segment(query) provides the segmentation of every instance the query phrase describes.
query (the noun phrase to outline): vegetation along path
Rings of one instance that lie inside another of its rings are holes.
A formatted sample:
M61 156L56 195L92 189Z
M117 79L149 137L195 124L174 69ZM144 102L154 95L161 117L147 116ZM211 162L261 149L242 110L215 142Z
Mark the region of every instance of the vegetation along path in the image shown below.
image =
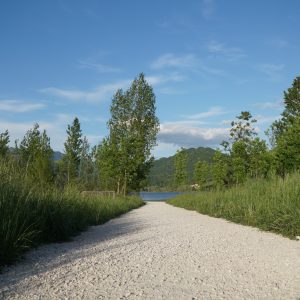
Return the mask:
M213 218L162 203L149 203L143 207L130 212L101 226L92 227L86 232L75 238L72 242L46 245L28 253L24 261L4 271L0 276L0 298L35 299L60 299L64 298L79 299L229 299L296 299L300 297L300 243L271 233L262 232L254 228L234 224L224 220Z

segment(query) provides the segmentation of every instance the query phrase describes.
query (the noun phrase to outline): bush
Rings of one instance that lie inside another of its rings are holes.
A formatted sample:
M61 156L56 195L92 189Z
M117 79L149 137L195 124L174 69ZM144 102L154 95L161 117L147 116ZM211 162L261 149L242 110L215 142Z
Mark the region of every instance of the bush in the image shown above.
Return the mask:
M168 201L169 204L195 211L215 217L228 219L234 222L257 227L263 230L275 232L291 238L300 235L300 173L298 172L290 175L287 175L285 179L274 177L268 180L264 179L252 180L248 181L242 186L235 187L221 191L212 191L181 195Z
M14 262L23 252L41 243L62 241L67 240L78 232L83 230L88 226L101 224L113 218L134 208L140 207L143 203L139 198L133 197L109 199L105 198L81 197L79 193L75 190L61 191L52 186L36 187L32 186L25 181L21 170L12 162L6 162L0 161L0 266Z

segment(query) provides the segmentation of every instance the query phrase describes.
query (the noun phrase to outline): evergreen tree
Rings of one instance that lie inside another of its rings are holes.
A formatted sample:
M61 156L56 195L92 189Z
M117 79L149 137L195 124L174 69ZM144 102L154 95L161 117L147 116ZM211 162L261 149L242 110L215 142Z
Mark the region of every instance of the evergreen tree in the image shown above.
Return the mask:
M68 184L74 179L78 178L79 172L80 161L82 149L82 131L81 131L79 119L75 117L72 125L68 125L67 130L67 139L64 145L65 149L65 153L63 157L63 169L66 174L66 180Z
M186 184L187 182L187 154L184 148L181 148L181 149L177 151L175 156L174 159L174 165L175 169L174 180L176 187L179 187Z
M8 145L10 141L9 137L9 133L8 130L7 130L2 133L0 133L0 157L5 157L7 154L9 150L9 149Z

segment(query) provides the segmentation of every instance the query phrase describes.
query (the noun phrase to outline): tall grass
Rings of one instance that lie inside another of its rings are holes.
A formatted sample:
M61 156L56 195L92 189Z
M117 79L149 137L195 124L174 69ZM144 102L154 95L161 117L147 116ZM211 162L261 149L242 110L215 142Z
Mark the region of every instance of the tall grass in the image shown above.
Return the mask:
M221 191L200 192L196 194L187 194L178 196L168 201L169 204L195 211L215 217L228 219L234 222L257 227L263 230L275 232L291 238L300 235L300 173L295 173L287 176L284 180L278 177L267 180L254 180L248 181L245 185L236 187Z
M59 191L53 187L35 187L27 183L24 179L24 175L14 163L0 161L0 266L14 262L24 251L41 243L60 241L66 240L80 231L84 230L88 226L102 224L110 219L128 211L134 208L140 207L144 203L138 198L131 197L123 198L108 199L102 198L82 198L78 192L72 191Z

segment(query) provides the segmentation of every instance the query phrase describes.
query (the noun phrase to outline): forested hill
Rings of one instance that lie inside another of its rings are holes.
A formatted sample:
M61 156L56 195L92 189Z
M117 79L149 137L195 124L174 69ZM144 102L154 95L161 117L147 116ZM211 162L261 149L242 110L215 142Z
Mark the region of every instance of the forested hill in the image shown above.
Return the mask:
M173 185L172 184L174 176L174 156L166 158L162 158L155 160L153 166L150 171L148 178L148 186L158 186L160 187ZM207 161L211 163L215 150L211 148L198 147L200 148L194 148L186 149L187 155L187 162L188 182L192 182L195 163L199 160Z

